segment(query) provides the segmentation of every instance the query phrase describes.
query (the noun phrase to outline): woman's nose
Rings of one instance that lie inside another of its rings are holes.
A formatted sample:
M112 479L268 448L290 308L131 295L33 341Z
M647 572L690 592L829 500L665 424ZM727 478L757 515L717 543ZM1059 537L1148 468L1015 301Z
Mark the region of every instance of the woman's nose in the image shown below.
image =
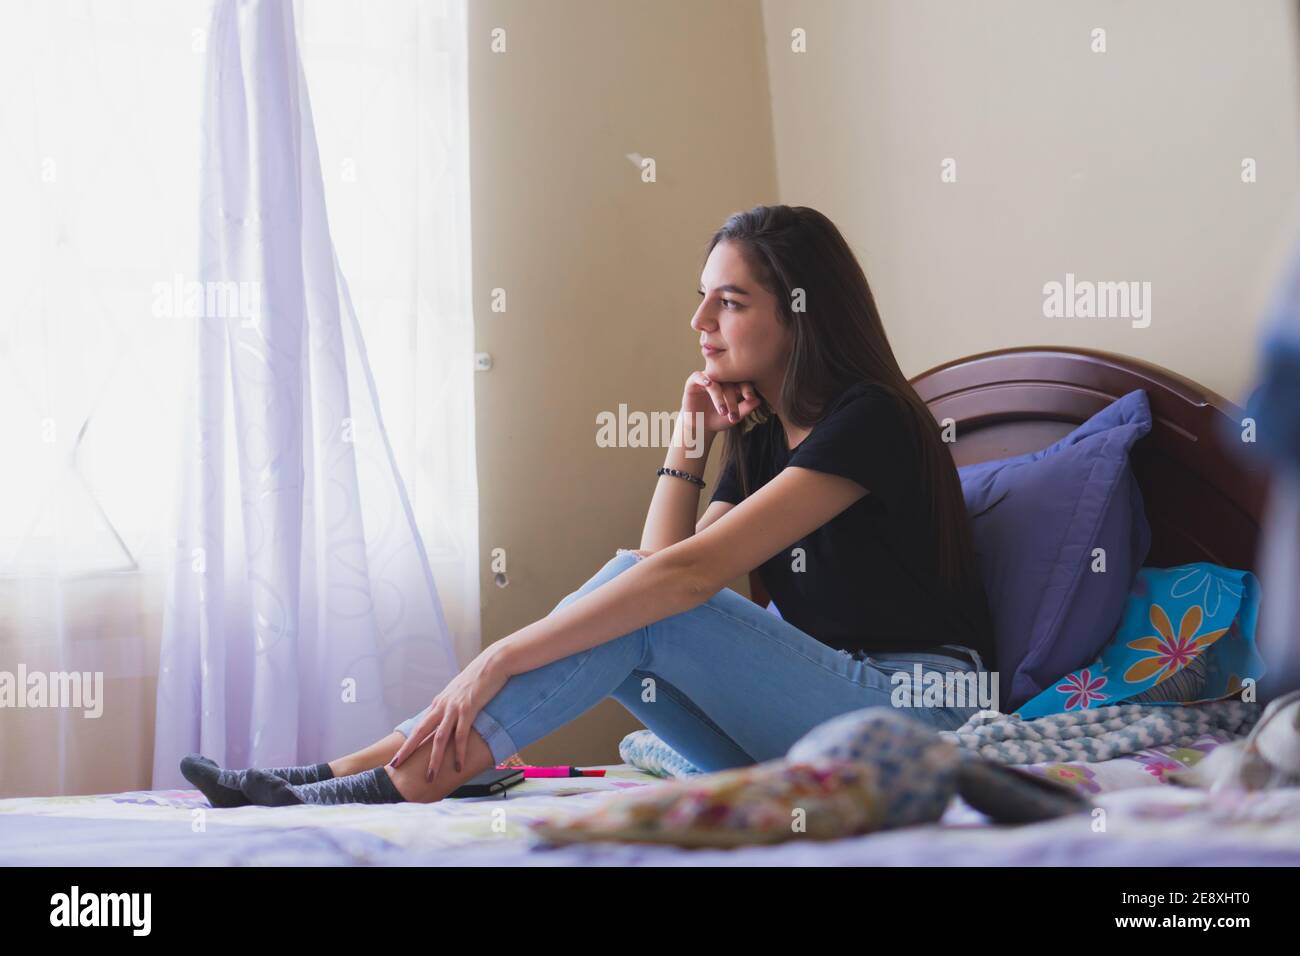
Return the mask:
M712 321L702 302L691 320L691 327L697 331L706 331L711 329L717 325Z

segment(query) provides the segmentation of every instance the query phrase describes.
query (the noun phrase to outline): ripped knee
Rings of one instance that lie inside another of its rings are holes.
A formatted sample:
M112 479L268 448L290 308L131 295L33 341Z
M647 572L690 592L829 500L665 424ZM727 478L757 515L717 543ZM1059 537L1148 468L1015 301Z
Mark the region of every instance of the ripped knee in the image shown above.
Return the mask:
M625 554L633 554L638 561L645 557L647 557L654 553L652 550L644 549L620 549L616 550L615 557Z

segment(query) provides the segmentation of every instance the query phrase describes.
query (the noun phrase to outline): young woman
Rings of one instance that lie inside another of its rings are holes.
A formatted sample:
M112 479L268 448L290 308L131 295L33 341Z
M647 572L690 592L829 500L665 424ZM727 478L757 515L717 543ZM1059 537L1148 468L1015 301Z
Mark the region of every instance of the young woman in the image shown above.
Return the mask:
M835 225L807 207L762 206L732 216L709 242L692 328L698 333L705 367L687 377L674 441L656 485L638 550L623 550L544 618L490 645L435 697L430 706L366 749L315 767L227 771L194 754L181 763L185 773L216 805L434 801L612 696L696 767L708 772L780 757L803 733L833 716L869 706L899 704L897 673L982 671L992 657L991 629L956 469L934 418L909 385L893 356L864 273ZM923 706L918 686L906 711L937 729L955 729L976 712L978 706ZM724 585L756 568L782 616L774 615ZM725 433L721 478L701 519L695 521L709 449Z

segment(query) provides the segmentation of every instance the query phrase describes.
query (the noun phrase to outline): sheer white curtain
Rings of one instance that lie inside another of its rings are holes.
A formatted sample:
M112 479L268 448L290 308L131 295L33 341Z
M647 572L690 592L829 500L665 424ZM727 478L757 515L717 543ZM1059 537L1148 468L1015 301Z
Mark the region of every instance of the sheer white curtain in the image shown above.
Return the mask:
M155 705L168 699L156 685L167 584L182 538L179 476L199 321L186 307L185 284L198 278L200 111L212 5L205 0L83 3L36 0L9 4L0 38L0 210L0 430L0 672L102 672L105 706L97 719L70 708L0 710L0 795L89 792L150 786L154 760ZM379 430L353 414L357 489L383 484L372 462L394 461L424 545L447 627L380 640L381 700L370 721L379 727L425 704L447 659L445 639L462 662L479 649L473 418L463 0L445 4L309 3L298 24L320 144L322 183L341 269L339 330L347 330L347 288L370 365L369 384L348 365L347 388L374 392L387 432L390 455L375 454ZM410 549L390 554L367 606L374 634L385 635L426 578ZM225 723L227 753L256 752L250 709L232 717L199 694L175 713ZM317 705L307 700L297 712L291 746L305 760L333 741ZM239 562L244 524L238 484L226 482L229 509L241 537L227 542L224 570L233 594L253 580ZM303 653L295 671L264 686L297 694L328 671L323 657ZM364 513L364 541L390 540L403 514L381 508ZM339 516L303 507L302 527L330 532ZM361 614L359 603L330 604L341 591L314 602L315 614ZM192 691L215 658L199 657L184 680ZM410 668L409 680L393 675L403 660L427 659L445 663ZM227 479L239 478L234 433L226 450ZM230 641L239 633L238 613L229 615L221 634ZM381 136L392 135L403 152L398 168ZM376 700L374 686L354 692L361 707ZM318 627L304 637L303 650L327 634ZM365 545L337 553L374 558ZM173 783L162 760L157 786Z
M474 326L472 313L467 35L467 0L297 0L298 35L312 101L332 234L364 333L389 438L412 503L462 665L481 651L478 552L478 504L473 393Z
M203 61L204 12L201 3L85 3L33 0L6 4L0 41L0 322L0 670L11 675L75 671L103 674L103 715L89 718L84 709L43 707L0 710L0 795L79 793L147 785L152 762L153 697L174 483L186 326L172 314L154 307L154 286L191 269L197 189L195 110Z

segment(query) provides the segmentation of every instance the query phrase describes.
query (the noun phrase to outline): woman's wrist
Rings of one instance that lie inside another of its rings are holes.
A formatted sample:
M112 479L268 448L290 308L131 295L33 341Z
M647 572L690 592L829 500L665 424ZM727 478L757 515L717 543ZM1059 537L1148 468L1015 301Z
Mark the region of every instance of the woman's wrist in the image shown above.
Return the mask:
M513 655L514 647L509 636L494 642L481 652L485 658L484 665L485 669L503 679L508 679L516 673L513 667Z
M702 477L715 434L707 430L703 424L703 413L682 409L679 413L674 429L673 438L664 462L665 467L686 471L698 477Z

